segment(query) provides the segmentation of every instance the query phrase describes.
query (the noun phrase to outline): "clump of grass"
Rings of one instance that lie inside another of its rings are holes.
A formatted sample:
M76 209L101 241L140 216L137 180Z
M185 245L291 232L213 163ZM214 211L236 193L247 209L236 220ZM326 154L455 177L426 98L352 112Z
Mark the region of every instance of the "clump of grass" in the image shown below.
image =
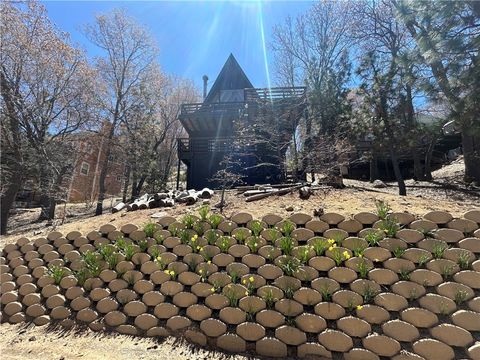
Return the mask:
M296 320L295 320L296 318L292 316L288 316L285 318L285 322L288 326L292 327L296 327Z
M343 251L343 253L341 248L334 248L330 251L332 252L332 257L336 264L336 266L340 266L344 260L347 260L352 257L351 256L347 251Z
M312 245L313 249L315 252L317 256L322 256L324 255L326 251L331 245L326 239L322 238L317 238L313 241Z
M376 212L377 216L381 219L383 220L386 219L391 210L391 209L390 205L386 202L382 200L375 200Z
M288 282L284 290L285 298L289 299L293 299L294 293L295 293L295 289L293 285L289 283Z
M139 247L140 247L141 252L145 252L147 250L148 246L148 241L145 239L141 240L140 240L137 242Z
M219 247L222 252L227 253L230 246L230 240L228 237L224 236L223 235L220 239L219 243Z
M157 256L154 260L155 263L160 270L164 270L167 264L165 262L161 256Z
M457 263L459 266L461 270L468 270L470 267L470 254L466 251L462 251L459 255L457 259Z
M203 236L205 231L204 223L200 222L196 222L193 226L194 231L200 236Z
M207 278L208 274L207 275L207 270L203 268L200 268L198 271L198 272L200 276L201 282L205 282Z
M446 280L450 279L453 274L453 266L451 265L444 265L441 270L441 274L444 280Z
M250 322L251 322L255 320L255 316L257 312L257 310L252 307L249 307L246 311L246 320Z
M249 233L248 229L244 228L241 228L236 231L234 236L233 236L239 244L244 244L245 242L245 241L249 235Z
M380 222L379 227L388 237L395 237L396 233L400 230L400 226L398 223L396 218L392 216L388 216Z
M457 305L461 305L466 299L468 295L468 294L466 291L458 289L455 293L454 298L454 300Z
M432 254L435 259L440 259L443 257L444 253L448 248L448 245L443 243L437 243L433 245L432 250Z
M215 245L215 244L217 240L219 235L214 230L210 230L205 233L205 238L207 241L209 245Z
M355 257L362 257L366 248L366 246L362 244L357 244L352 250Z
M117 252L114 252L108 256L105 260L110 270L114 270L119 262L120 258L119 255L121 255Z
M291 235L293 231L295 228L295 224L289 220L285 220L283 224L281 230L281 231L285 237L291 237Z
M76 271L75 270L73 274L77 281L80 286L83 286L88 277L88 273L86 269L84 268L81 269Z
M300 262L297 258L290 256L286 256L288 257L282 260L284 261L280 261L279 267L282 269L287 276L293 276L300 266Z
M410 279L410 271L406 269L401 269L398 274L400 279L405 281L409 281Z
M126 260L129 261L130 261L135 253L135 246L131 243L125 246L123 250L123 255L124 255Z
M188 244L190 240L190 233L185 229L180 229L178 232L178 236L182 244Z
M157 232L154 233L153 237L156 243L156 244L160 245L163 244L164 238L164 237L161 233L157 231Z
M280 239L280 244L279 246L282 251L284 255L291 256L294 245L295 244L293 239L289 236L285 236Z
M263 230L263 226L261 222L258 220L253 220L250 225L250 228L252 232L255 237L258 237Z
M97 277L100 273L102 270L100 262L99 255L95 252L89 250L82 255L82 259L86 269L87 269L88 273L91 277Z
M369 286L366 286L362 295L363 299L365 304L371 303L376 295L377 295L377 291Z
M242 280L242 284L247 288L245 295L248 296L252 295L253 294L255 289L254 282L255 280L253 276L251 276Z
M47 276L52 277L55 283L55 284L59 285L62 279L66 276L66 272L64 268L54 265L52 265L48 267L47 272Z
M169 275L172 280L176 280L177 276L178 276L178 272L174 271L176 270L171 270L165 269L164 272L168 275Z
M208 215L210 211L210 209L208 205L203 205L205 206L200 207L198 211L200 218L201 221L203 222L207 221Z
M279 232L275 229L274 228L270 228L269 230L268 228L268 234L269 238L272 243L276 243L275 242L279 237L280 236Z
M223 219L221 215L217 214L211 214L208 220L209 220L210 226L211 224L212 229L217 229L219 224L223 221Z
M310 246L305 245L307 246L302 246L298 248L298 259L300 260L301 264L305 264L308 262L310 254L310 250L311 250Z
M259 245L258 246L258 241L257 237L253 237L247 241L247 245L252 253L257 253Z
M429 255L427 254L423 254L419 257L418 261L418 265L420 268L424 268L429 259Z
M369 271L370 271L371 268L370 267L365 259L360 260L357 265L357 269L360 278L366 279Z
M239 282L240 277L238 273L239 272L237 272L233 270L231 270L229 274L231 279L232 283L234 283L234 284Z
M396 247L393 251L394 256L397 258L401 258L405 252L406 251L405 249L400 247Z
M364 237L370 246L377 246L379 242L383 239L383 236L377 231L372 229L366 233L365 237Z
M224 293L227 298L228 298L230 308L231 307L238 307L239 297L236 290L235 290L231 284L228 284Z
M181 222L185 225L186 229L192 229L196 222L196 220L194 216L190 214L185 214L181 220Z
M150 223L146 223L143 227L143 230L147 238L153 238L157 228L156 224L152 222L148 222Z
M273 309L275 304L278 300L274 295L272 289L267 289L269 290L266 290L262 298L263 298L266 304L267 309Z
M323 301L327 301L327 302L331 301L332 297L332 292L329 286L327 285L325 285L320 288L320 292L322 296Z

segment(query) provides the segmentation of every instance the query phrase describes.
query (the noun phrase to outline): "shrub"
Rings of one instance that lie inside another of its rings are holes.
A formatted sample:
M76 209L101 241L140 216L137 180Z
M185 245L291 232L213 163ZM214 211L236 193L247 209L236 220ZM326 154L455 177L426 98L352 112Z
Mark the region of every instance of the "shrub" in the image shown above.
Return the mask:
M157 229L157 225L155 223L149 222L144 225L143 230L146 236L146 237L153 238L154 234L155 233Z

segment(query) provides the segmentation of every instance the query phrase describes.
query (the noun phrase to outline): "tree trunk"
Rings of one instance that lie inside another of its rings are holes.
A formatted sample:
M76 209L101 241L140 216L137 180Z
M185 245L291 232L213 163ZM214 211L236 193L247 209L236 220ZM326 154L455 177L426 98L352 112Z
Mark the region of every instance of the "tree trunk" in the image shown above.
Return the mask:
M470 182L474 181L480 184L480 135L471 135L465 129L462 133L462 148L464 156L465 170L465 181Z
M415 150L417 149L413 149L412 155L413 159L414 166L413 167L413 175L415 180L420 181L424 179L423 173L424 174L421 163L419 153Z
M431 139L425 155L424 177L425 181L430 181L433 179L431 171L431 163L432 161L434 148L437 141L437 137L433 137L435 138Z
M406 195L406 187L400 169L395 149L394 149L393 145L390 145L390 154L395 177L397 181L399 189L399 195L404 196Z
M44 161L40 161L39 185L40 189L40 205L41 209L40 214L37 220L38 222L46 220L50 220L50 211L52 199L51 196L51 189L49 189L49 181L50 183L49 177L50 175L44 170L48 167L44 163Z
M127 202L126 197L127 199L127 195L130 178L130 173L131 169L130 165L127 160L127 163L124 176L124 184L122 196L122 200L125 204Z
M22 183L22 176L21 171L12 171L11 175L9 176L8 185L6 190L0 198L0 204L1 202L0 210L1 214L0 221L0 234L4 236L7 232L7 227L9 216L9 214L15 200L17 194L21 187Z

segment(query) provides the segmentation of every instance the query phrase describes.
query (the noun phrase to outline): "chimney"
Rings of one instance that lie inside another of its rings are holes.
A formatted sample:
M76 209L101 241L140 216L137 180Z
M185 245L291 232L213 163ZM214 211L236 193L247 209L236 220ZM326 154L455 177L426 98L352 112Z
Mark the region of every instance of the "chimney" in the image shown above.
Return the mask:
M207 95L207 89L208 77L207 75L203 75L202 80L203 78L203 99L204 101Z

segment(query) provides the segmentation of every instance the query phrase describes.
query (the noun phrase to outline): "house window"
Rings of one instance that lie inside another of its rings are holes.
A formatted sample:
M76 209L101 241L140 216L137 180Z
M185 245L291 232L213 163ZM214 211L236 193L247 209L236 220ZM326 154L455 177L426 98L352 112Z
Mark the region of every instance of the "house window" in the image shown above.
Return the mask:
M220 95L220 102L243 102L244 100L244 91L243 89L240 89L236 90L221 90Z
M80 168L80 173L83 175L88 175L89 171L89 164L86 162L82 162L81 169Z

